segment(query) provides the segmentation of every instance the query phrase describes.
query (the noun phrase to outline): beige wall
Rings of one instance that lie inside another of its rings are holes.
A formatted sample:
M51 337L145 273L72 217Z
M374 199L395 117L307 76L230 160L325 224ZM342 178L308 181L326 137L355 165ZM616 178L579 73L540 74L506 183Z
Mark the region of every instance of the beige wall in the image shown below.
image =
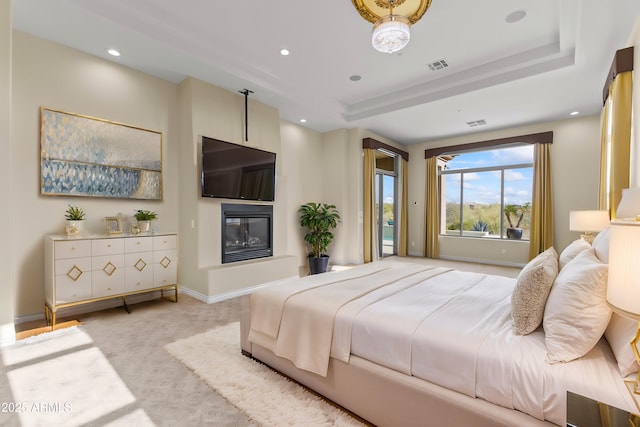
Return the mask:
M281 146L279 110L248 98L249 140L245 142L244 125L244 96L238 93L230 92L193 78L187 78L179 85L180 171L179 179L180 195L180 246L181 250L180 279L181 287L195 297L209 301L232 296L246 288L271 280L298 274L298 262L295 256L290 256L287 246L291 227L289 217L293 208L289 206L288 176L283 174L285 169ZM202 135L269 151L276 153L276 202L264 202L274 206L273 241L273 258L222 265L221 259L221 203L259 203L200 197L200 156Z
M15 220L10 222L16 237L13 247L15 282L16 316L25 316L42 313L44 300L43 285L43 235L62 233L65 224L64 213L69 203L83 207L87 215L86 228L92 232L104 232L104 216L121 215L126 230L135 209L150 209L158 212L159 216L156 226L163 231L178 231L178 207L175 202L178 192L177 133L177 86L170 83L93 56L19 32L13 32L13 62L12 145L11 162L15 167L12 176L14 187L10 211ZM164 201L148 201L79 197L53 197L40 195L40 106L77 113L163 132L163 169Z
M323 181L324 169L321 160L323 155L322 134L304 127L287 121L281 121L280 128L282 149L279 161L281 175L278 180L285 180L287 187L288 208L284 220L289 230L287 234L287 245L291 254L297 257L298 266L304 271L308 252L304 245L303 237L304 233L299 225L297 209L304 203L323 200Z
M0 2L0 149L3 154L0 158L0 180L3 184L0 188L0 200L5 201L5 206L0 211L0 223L5 224L3 233L4 237L0 243L0 345L11 342L15 339L14 326L14 291L13 244L14 238L13 225L14 210L8 207L13 206L12 152L11 125L11 102L12 98L11 79L11 56L12 42L11 19L11 1Z
M344 129L328 132L322 135L323 143L323 165L325 169L324 176L323 201L336 205L341 214L341 222L337 230L335 239L329 250L333 262L337 264L360 264L364 263L363 242L363 162L362 139L367 138L373 138L384 143L407 151L406 147L366 130L356 129Z
M180 282L183 289L209 300L291 272L298 273L298 266L306 262L296 212L301 202L319 198L322 193L322 165L318 161L322 156L321 134L280 120L278 110L249 99L249 145L277 153L277 191L274 206L274 252L277 259L268 267L254 267L226 269L220 262L220 200L199 198L199 142L202 134L244 145L244 99L242 95L224 90L194 79L187 79L179 86L78 51L19 32L13 32L13 58L7 52L5 56L13 60L14 81L5 80L7 90L12 87L15 94L12 103L4 107L14 115L6 114L6 141L12 140L5 152L13 148L13 154L3 158L20 167L4 181L19 183L6 199L15 199L14 208L5 212L21 219L11 228L19 237L13 245L10 239L3 239L3 249L14 256L12 266L4 271L15 272L1 301L12 301L11 290L15 291L15 312L2 310L12 320L16 315L22 321L41 316L43 303L43 235L63 233L64 213L69 202L81 206L87 214L86 228L90 232L104 232L104 216L122 215L124 230L128 228L133 211L140 208L155 210L160 214L155 226L162 231L180 231ZM140 201L116 199L57 197L41 196L39 192L39 165L40 123L39 110L41 106L110 120L163 132L164 201ZM16 130L11 139L8 135L10 122ZM6 40L7 48L11 47L10 38ZM7 166L1 173L11 173ZM280 136L281 126L287 133ZM2 257L8 263L11 257Z
M425 170L424 149L549 131L554 131L554 141L552 147L552 164L554 203L554 229L555 239L554 246L561 249L578 237L577 233L569 231L569 210L597 209L600 145L600 116L588 116L491 132L470 135L411 146L409 202L409 255L422 256L424 243L424 176ZM469 238L441 237L440 255L447 258L468 260L491 261L507 265L524 265L528 258L528 242L505 241L488 242L484 240Z

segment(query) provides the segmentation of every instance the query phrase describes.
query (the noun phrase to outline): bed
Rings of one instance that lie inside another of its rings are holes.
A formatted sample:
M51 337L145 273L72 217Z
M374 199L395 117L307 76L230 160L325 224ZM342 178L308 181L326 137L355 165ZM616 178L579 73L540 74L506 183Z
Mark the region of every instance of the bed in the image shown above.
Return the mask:
M571 391L631 412L638 412L622 381L639 369L629 345L637 324L611 314L605 302L608 240L605 233L592 246L577 240L559 254L552 247L530 262L516 278L468 272L425 264L384 260L342 271L272 282L245 298L241 327L243 351L377 426L460 425L487 426L534 426L566 424L566 391Z

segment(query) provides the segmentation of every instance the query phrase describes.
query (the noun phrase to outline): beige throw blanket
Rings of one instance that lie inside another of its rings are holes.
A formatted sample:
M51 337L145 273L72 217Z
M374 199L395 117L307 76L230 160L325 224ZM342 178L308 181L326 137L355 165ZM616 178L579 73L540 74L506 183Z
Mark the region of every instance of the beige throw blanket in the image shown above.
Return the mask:
M322 376L326 376L331 348L334 320L336 314L340 308L351 301L377 289L407 277L432 268L428 266L389 262L380 262L342 272L312 276L307 280L285 282L254 293L251 298L252 318L249 340L263 345L265 336L275 339L275 348L271 348L275 354L292 361L298 368L310 371Z

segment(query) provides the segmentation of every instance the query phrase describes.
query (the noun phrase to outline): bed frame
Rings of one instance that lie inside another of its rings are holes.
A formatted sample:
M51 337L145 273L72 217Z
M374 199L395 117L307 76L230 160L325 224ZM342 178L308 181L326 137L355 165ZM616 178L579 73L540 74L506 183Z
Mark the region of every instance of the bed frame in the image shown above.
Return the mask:
M250 325L250 296L243 296L242 300L241 327L241 347L244 354L260 361L316 392L338 405L359 416L368 422L378 426L428 426L432 427L467 426L481 427L544 426L556 425L535 418L521 412L498 406L481 399L473 398L414 377L405 375L352 355L348 364L338 360L331 358L327 376L323 377L297 368L288 360L277 356L269 350L248 341L248 336Z

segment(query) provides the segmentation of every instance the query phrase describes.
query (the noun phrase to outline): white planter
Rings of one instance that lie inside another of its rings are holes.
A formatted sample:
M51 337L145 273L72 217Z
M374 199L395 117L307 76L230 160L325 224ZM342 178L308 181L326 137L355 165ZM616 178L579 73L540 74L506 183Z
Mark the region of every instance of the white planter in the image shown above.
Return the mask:
M137 221L137 225L141 233L142 232L148 232L150 229L150 225L151 221L146 221L142 220L144 221Z
M67 225L65 228L65 233L69 236L81 235L84 231L84 221L82 220L67 220Z

